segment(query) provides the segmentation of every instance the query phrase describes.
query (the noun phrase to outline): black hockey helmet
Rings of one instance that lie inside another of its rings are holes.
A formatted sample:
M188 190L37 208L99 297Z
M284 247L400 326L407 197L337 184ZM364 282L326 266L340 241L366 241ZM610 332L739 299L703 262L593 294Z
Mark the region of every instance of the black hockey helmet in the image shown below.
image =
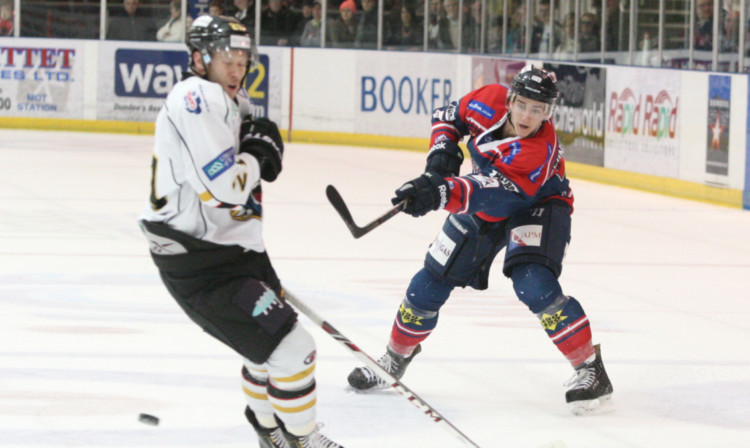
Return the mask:
M532 65L526 65L513 79L511 85L511 93L517 95L533 100L542 102L550 105L554 105L558 96L557 79L555 73Z
M213 55L218 51L239 50L247 52L248 56L248 70L254 66L257 60L257 51L255 45L246 27L234 17L204 15L195 19L188 33L186 43L191 53L195 51L200 52L203 61L206 65L210 63ZM191 56L190 67L194 68Z

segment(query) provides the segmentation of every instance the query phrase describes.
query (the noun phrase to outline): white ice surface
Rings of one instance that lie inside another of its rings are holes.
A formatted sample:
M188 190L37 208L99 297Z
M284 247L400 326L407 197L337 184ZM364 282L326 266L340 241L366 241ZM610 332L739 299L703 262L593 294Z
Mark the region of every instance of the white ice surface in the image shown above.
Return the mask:
M558 440L572 447L750 447L750 212L654 195L573 179L576 202L572 241L561 280L565 293L582 301L615 387L613 413L577 418L566 409L562 384L572 372L495 264L488 291L457 290L442 311L439 325L404 378L406 384L482 447L535 447ZM0 130L0 447L166 447L213 448L257 447L254 434L244 420L238 356L190 323L162 286L135 221L148 193L152 137L140 136ZM265 242L283 283L374 358L383 352L395 312L411 276L420 268L425 251L446 215L438 211L418 220L401 214L360 240L354 240L325 198L324 189L330 183L338 187L360 225L386 211L393 189L422 171L424 155L419 153L288 143L282 176L264 189ZM396 393L356 394L347 390L346 374L359 363L344 347L302 317L318 344L318 409L325 433L348 448L383 447L459 447L461 443ZM141 411L159 416L162 424L154 428L136 421Z

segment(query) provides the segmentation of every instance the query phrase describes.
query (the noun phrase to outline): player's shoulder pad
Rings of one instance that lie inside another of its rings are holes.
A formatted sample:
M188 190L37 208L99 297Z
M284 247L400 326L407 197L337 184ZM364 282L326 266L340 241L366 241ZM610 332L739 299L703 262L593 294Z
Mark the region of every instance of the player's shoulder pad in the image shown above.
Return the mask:
M472 91L461 99L461 109L465 115L473 115L480 117L484 120L498 120L505 112L505 101L507 90L508 89L498 84L489 84Z

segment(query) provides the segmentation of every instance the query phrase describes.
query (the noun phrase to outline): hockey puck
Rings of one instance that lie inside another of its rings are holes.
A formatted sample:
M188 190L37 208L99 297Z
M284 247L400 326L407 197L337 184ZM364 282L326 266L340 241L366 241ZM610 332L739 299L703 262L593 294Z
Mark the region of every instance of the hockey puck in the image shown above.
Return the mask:
M159 424L159 420L160 419L155 416L149 414L141 413L139 416L139 420L140 422L148 425L156 426Z

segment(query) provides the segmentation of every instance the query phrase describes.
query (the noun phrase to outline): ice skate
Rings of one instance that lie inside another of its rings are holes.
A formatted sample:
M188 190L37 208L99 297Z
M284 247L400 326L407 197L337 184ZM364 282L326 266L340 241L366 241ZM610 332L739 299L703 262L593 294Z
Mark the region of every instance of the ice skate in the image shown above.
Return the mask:
M365 366L356 368L348 375L348 381L352 388L362 391L387 388L389 385L382 379L371 369ZM394 352L388 346L386 353L378 360L378 364L394 376L399 379L404 375L406 369L411 361L421 350L421 345L417 345L415 350L410 357L405 357Z
M597 411L605 407L609 404L613 391L613 387L609 379L603 364L600 351L600 347L598 344L594 346L596 356L595 360L591 362L578 367L574 375L565 385L570 386L566 393L566 401L570 407L573 415L586 415Z
M245 412L247 420L251 423L257 434L260 448L291 448L290 444L288 443L283 431L280 427L272 428L267 428L260 425L254 413L247 406Z
M305 436L296 436L285 431L284 434L287 439L290 448L345 448L342 446L332 441L318 431L322 424L319 424L312 433Z

